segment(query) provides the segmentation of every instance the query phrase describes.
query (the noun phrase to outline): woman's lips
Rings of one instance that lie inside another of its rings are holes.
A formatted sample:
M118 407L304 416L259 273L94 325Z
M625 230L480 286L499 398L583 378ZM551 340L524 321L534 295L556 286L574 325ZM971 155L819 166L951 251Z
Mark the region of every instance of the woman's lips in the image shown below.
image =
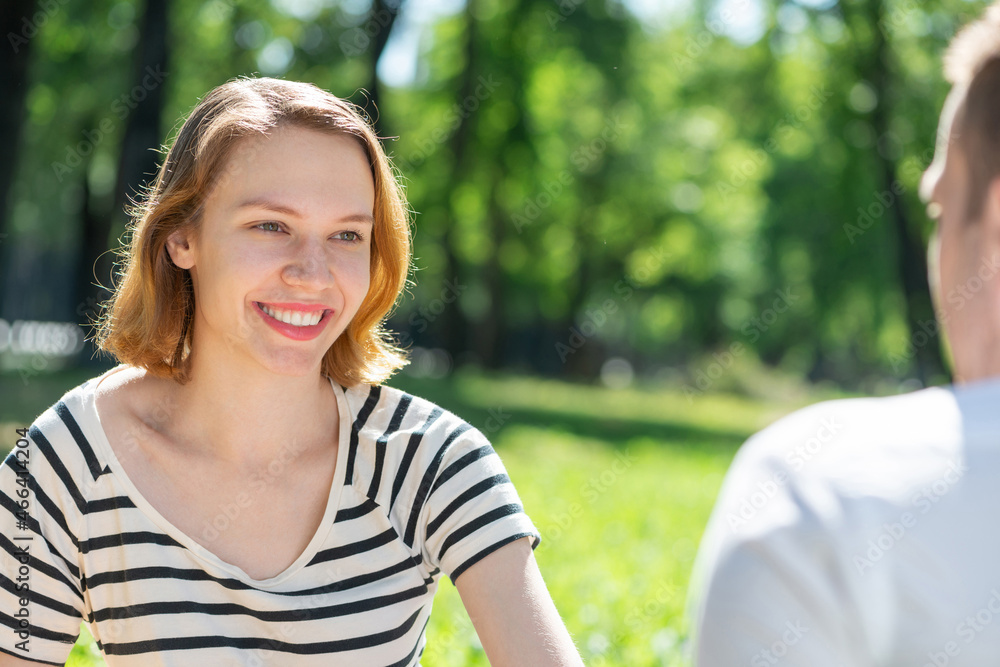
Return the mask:
M328 322L332 317L333 311L329 310L324 310L322 317L317 324L309 326L298 326L283 322L267 314L261 307L260 302L254 302L254 308L265 322L274 329L283 335L291 339L299 341L306 341L314 339L322 333ZM271 308L270 304L264 304Z

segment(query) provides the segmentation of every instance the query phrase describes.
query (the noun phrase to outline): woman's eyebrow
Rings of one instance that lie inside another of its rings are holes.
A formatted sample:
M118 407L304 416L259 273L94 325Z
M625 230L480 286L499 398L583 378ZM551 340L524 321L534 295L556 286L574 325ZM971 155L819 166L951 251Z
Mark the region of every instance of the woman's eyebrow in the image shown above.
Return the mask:
M291 207L264 197L255 197L238 204L234 210L241 210L247 208L258 208L288 215L299 218L303 217L298 211ZM338 222L360 222L374 225L374 219L372 214L366 212L364 213L355 213L342 217Z

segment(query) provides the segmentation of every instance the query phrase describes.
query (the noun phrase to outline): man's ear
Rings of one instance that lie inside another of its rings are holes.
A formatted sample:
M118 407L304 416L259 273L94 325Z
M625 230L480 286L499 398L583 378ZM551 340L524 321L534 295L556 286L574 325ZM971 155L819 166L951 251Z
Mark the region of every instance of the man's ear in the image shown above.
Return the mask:
M166 244L166 248L169 255L174 264L179 268L184 269L189 269L194 266L194 255L191 240L193 236L192 231L190 227L184 227L176 230L167 237Z

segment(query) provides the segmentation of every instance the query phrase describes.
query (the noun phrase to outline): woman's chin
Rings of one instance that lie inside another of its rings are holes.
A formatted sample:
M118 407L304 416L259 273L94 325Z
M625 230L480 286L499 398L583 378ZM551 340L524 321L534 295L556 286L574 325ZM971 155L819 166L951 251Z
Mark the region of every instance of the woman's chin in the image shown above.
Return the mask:
M322 366L323 356L304 352L283 351L268 355L261 359L261 365L275 375L302 377L318 373Z

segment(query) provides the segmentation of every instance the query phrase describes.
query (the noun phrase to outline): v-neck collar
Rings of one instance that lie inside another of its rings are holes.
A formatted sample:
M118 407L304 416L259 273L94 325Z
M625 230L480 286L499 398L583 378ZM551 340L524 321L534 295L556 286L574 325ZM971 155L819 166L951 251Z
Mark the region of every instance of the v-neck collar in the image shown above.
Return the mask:
M138 509L144 513L168 535L202 560L255 588L264 588L276 586L291 578L312 560L325 542L332 528L339 506L344 485L351 423L348 403L342 387L328 377L337 399L339 412L339 436L336 466L323 518L316 532L301 555L283 571L272 577L258 580L253 578L240 568L223 560L183 532L156 510L137 489L126 473L110 444L96 407L96 389L101 380L111 374L128 367L122 364L87 382L82 389L83 406L94 443L108 463L111 472L122 485Z

